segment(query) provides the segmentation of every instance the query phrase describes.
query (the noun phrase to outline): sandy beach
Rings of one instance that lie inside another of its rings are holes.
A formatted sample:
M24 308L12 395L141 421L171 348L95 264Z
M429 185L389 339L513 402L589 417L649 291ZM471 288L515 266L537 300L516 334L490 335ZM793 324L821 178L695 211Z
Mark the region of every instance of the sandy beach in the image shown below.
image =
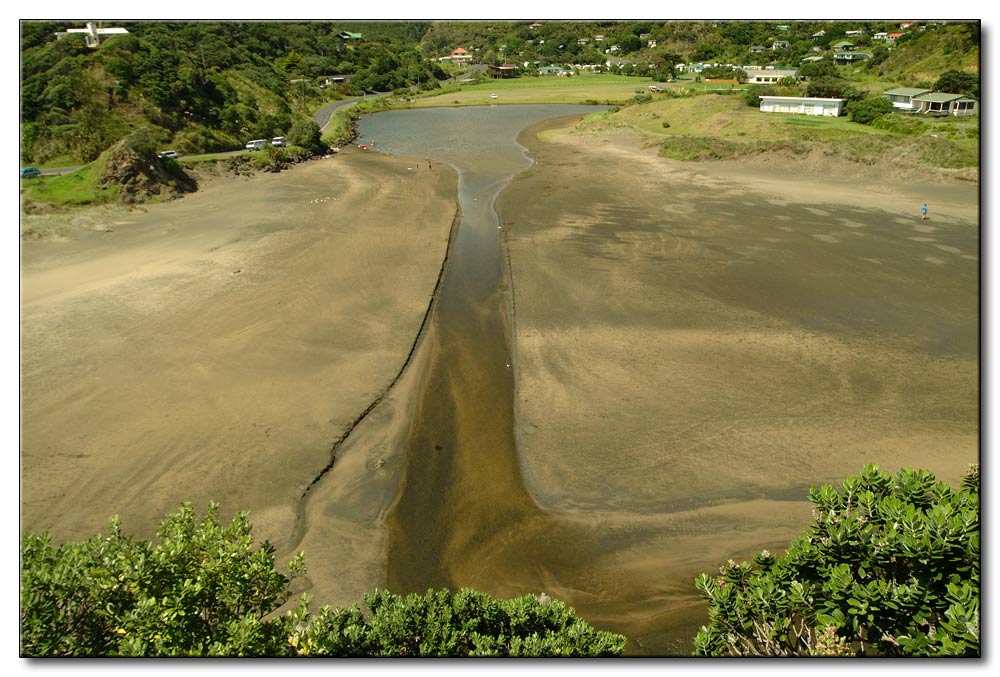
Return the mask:
M537 163L514 180L498 202L512 276L515 336L517 434L525 484L545 513L567 524L590 521L592 534L611 529L624 536L617 547L592 556L566 595L584 615L650 645L665 631L681 637L699 617L693 577L765 548L778 550L809 523L808 487L842 480L872 462L891 472L903 466L926 468L952 483L978 458L978 198L975 184L892 177L882 169L831 161L680 163L658 157L634 136L573 134L540 126L521 134ZM928 201L932 217L924 222L918 210Z
M223 518L248 509L257 536L283 548L294 530L302 496L312 481L331 463L331 447L395 379L410 352L433 295L457 213L456 174L450 167L414 162L350 149L333 158L309 162L282 173L221 180L191 196L132 212L108 212L116 220L21 245L21 529L51 532L56 541L83 539L105 529L110 517L119 513L129 533L151 538L159 520L186 500L202 511L210 501L220 502Z

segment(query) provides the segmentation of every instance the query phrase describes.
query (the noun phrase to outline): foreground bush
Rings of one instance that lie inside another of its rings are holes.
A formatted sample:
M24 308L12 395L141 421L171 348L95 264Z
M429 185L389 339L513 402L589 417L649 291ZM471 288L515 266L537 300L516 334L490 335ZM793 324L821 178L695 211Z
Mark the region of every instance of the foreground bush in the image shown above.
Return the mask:
M695 638L695 654L707 656L736 655L979 656L980 557L979 469L974 465L957 492L925 471L902 470L894 477L868 465L859 476L846 479L839 490L826 486L810 491L816 521L795 540L782 558L763 551L751 564L729 561L715 578L702 574L695 584L709 604L709 622Z
M289 563L287 576L275 570L274 549L268 542L256 545L246 513L237 514L227 528L218 523L218 506L212 504L203 519L197 519L191 506L187 503L160 523L157 544L124 536L119 519L112 520L109 535L54 547L48 535L25 534L22 540L21 585L21 656L449 656L589 656L620 655L626 642L623 636L595 630L561 602L529 596L501 601L471 590L437 591L403 597L379 589L365 596L366 610L323 607L313 614L308 595L303 595L296 608L281 616L273 613L288 600L291 579L306 572L302 554Z

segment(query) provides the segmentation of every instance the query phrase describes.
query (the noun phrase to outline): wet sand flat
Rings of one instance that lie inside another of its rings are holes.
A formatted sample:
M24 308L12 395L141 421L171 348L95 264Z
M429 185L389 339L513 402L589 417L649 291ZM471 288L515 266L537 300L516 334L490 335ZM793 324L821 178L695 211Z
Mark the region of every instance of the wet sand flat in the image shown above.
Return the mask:
M103 232L77 232L63 238L23 242L21 278L21 528L52 531L57 541L84 538L104 529L110 516L120 513L130 533L150 537L159 519L186 500L203 510L209 501L219 501L224 515L249 509L257 536L281 547L292 533L303 491L330 462L331 446L398 375L421 326L438 278L457 211L456 172L443 164L411 172L412 161L350 150L334 158L308 163L279 174L228 180L177 201L122 215Z
M779 549L809 523L808 487L837 482L871 462L893 471L902 466L926 468L953 483L978 456L978 187L967 183L880 182L844 163L825 167L743 163L679 163L658 157L627 135L581 135L544 129L542 124L521 135L537 164L514 179L498 202L512 274L517 437L524 481L534 499L551 518L574 523L602 544L590 552L581 538L568 545L578 562L549 583L587 618L635 638L634 652L688 652L683 643L706 618L693 587L694 576L765 548ZM918 216L923 201L932 204L929 222Z

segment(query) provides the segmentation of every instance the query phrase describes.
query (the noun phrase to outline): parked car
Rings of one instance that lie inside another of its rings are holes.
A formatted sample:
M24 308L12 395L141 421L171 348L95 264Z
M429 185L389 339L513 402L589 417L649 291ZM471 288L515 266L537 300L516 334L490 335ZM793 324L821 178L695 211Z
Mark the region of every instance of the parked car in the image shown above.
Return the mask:
M658 86L654 85L650 85L649 87L648 85L648 89L653 92L660 92L664 91Z
M27 166L20 169L20 178L34 178L40 176L41 172L36 168Z
M167 151L162 151L158 153L158 157L163 158L170 158L175 159L179 157L178 152L171 150L165 150Z
M277 137L274 137L271 142L271 145L275 147L284 147L288 145L286 138L281 136Z
M265 139L250 140L246 145L246 150L262 150L266 148L269 142Z
M498 97L499 96L495 93L491 93L490 96L491 99L497 99Z

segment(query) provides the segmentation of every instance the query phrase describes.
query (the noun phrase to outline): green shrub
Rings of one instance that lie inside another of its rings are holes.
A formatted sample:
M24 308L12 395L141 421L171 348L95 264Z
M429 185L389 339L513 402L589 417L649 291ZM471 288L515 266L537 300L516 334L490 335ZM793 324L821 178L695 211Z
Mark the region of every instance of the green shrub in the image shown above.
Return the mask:
M839 490L827 485L810 491L815 520L808 530L794 540L781 558L764 551L749 563L730 562L720 568L720 576L699 575L695 585L709 604L709 622L695 637L695 654L708 656L737 655L979 656L980 563L979 468L974 465L957 492L927 471L903 469L894 477L868 465L859 475L845 480Z
M119 519L112 520L109 536L98 535L86 541L53 546L49 535L24 534L21 549L21 655L28 656L413 656L606 656L622 654L626 640L623 636L594 629L560 601L527 596L501 601L471 590L440 590L404 597L379 589L364 596L366 615L358 607L310 610L311 598L303 593L297 606L282 616L273 614L288 598L291 579L306 572L302 553L289 563L287 576L275 570L274 549L268 542L256 545L246 513L238 513L227 528L218 523L218 506L212 504L204 518L197 519L190 505L186 504L160 523L157 544L125 537Z
M854 101L849 101L846 107L846 110L852 121L861 124L869 125L880 118L893 112L894 108L893 103L883 96L876 96Z

